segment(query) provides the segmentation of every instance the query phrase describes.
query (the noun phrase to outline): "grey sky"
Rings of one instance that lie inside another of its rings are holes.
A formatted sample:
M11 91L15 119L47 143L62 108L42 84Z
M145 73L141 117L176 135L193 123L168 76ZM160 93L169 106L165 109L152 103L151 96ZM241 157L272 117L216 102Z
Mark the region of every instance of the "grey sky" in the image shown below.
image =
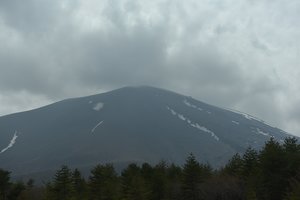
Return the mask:
M300 61L300 1L296 0L283 1L279 0L188 0L184 1L178 0L33 0L22 1L17 0L0 0L0 115L30 109L69 97L82 96L106 91L128 85L150 85L176 91L218 106L240 110L259 117L273 125L300 136Z

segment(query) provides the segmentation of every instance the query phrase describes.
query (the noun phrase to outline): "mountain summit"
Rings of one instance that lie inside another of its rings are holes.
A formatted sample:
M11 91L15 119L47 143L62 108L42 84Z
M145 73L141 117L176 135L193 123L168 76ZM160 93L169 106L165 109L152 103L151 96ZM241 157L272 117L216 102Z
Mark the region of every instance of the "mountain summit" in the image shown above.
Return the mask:
M187 155L191 152L202 162L207 162L215 166L221 166L235 153L244 151L247 147L260 148L271 136L282 143L284 138L289 136L283 131L266 124L262 121L246 114L230 111L207 104L186 96L169 91L150 87L126 87L101 94L64 100L44 107L29 111L0 117L0 167L12 171L18 175L43 172L56 169L63 164L81 169L94 166L98 163L108 162L117 164L132 162L140 163L145 162L154 163L164 160L178 164L182 164Z

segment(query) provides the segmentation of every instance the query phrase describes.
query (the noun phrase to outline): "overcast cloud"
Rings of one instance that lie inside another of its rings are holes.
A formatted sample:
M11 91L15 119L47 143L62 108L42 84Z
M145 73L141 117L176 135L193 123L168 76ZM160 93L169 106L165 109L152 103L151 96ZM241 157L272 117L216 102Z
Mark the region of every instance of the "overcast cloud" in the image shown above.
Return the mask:
M275 126L300 136L300 60L300 0L283 1L279 0L153 0L22 0L0 0L0 115L30 109L69 97L82 96L106 91L128 85L150 85L176 91L214 105L240 110L258 117Z

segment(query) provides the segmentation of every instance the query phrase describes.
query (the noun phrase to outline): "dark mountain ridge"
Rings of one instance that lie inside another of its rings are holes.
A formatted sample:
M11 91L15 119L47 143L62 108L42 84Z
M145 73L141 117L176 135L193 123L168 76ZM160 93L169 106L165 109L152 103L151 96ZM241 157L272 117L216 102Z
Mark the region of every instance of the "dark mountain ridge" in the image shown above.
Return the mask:
M0 167L12 171L17 175L31 174L54 170L63 164L81 169L89 168L99 163L109 162L118 165L131 162L141 163L143 162L156 163L163 159L178 164L182 164L187 155L191 152L202 162L207 162L216 167L224 164L235 153L242 152L249 146L258 149L262 147L266 141L272 137L281 142L290 135L279 129L272 127L249 115L230 111L207 104L186 96L166 90L144 86L142 87L127 87L96 95L65 100L33 110L0 117Z

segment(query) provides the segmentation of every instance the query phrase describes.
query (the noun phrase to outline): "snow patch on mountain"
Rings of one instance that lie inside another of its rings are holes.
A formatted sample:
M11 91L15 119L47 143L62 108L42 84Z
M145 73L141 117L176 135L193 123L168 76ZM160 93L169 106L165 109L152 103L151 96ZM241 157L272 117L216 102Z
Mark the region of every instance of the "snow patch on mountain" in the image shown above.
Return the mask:
M181 120L185 121L186 119L182 114L178 114L178 116Z
M193 104L188 101L189 100L184 99L183 103L187 106L198 110L200 111L204 111L204 109ZM210 111L206 111L207 114L212 114L212 112Z
M249 120L255 120L263 123L267 125L268 125L267 123L262 120L258 118L243 112L238 111L233 109L226 108L222 108L224 109L235 113L241 115L245 118Z
M167 109L172 113L170 114L175 115L180 119L187 122L188 124L194 128L198 129L199 130L210 134L215 140L219 141L219 137L212 131L203 126L202 126L197 123L192 122L192 121L183 115L179 113L177 113L174 109L170 108L167 105Z
M171 111L172 115L177 115L177 113L172 109L168 109Z
M205 127L198 124L199 123L193 124L191 122L191 126L196 128L200 130L208 133L211 134L212 137L218 141L219 141L219 137L215 135L215 133Z
M17 131L15 131L14 135L9 144L7 147L1 150L0 154L5 152L6 151L10 148L13 147L13 146L15 143L18 136L17 133Z
M264 122L264 121L250 115L245 113L239 113L247 119L250 120L254 120L262 122Z
M95 133L94 132L98 126L99 126L104 122L102 121L101 121L93 127L91 131L91 133Z
M259 134L263 134L262 135L271 137L272 136L268 133L263 131L258 128L256 128L256 129Z
M255 129L257 130L252 132L254 132L258 134L259 134L269 137L274 137L267 132L265 132L258 128Z
M240 123L236 121L233 121L231 122L237 125L241 124Z
M94 105L93 110L98 111L102 109L104 105L104 103L100 102L98 102L98 103Z
M203 111L203 109L191 103L185 99L184 101L183 101L186 106L199 110L199 111Z

